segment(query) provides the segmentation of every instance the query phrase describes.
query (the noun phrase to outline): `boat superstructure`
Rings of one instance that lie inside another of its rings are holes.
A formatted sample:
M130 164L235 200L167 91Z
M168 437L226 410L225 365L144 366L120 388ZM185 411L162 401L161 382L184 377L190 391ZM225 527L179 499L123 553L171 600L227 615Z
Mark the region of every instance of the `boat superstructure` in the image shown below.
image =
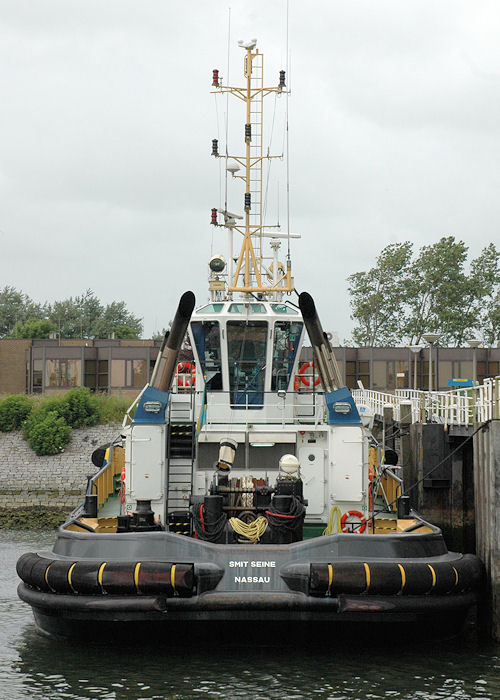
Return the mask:
M263 225L262 162L273 157L263 149L263 102L266 95L287 90L283 70L275 87L264 87L262 56L253 40L244 44L244 87L224 86L217 70L212 73L214 90L233 94L245 104L242 155L220 156L217 139L212 144L212 155L224 158L227 171L243 183L243 215L213 208L210 222L227 233L228 259L214 254L209 263L209 301L196 308L193 292L183 293L171 327L166 335L151 379L130 408L116 442L96 450L92 459L98 470L89 481L85 501L60 529L52 552L23 555L18 563L20 597L32 606L38 626L49 633L78 634L99 624L144 623L189 631L190 625L239 622L299 623L421 622L424 627L437 619L444 625L455 626L475 600L481 580L481 564L476 557L448 552L440 530L411 512L393 456L385 455L361 417L349 390L345 387L313 298L306 292L293 297L289 232ZM314 361L302 363L299 356L306 336L311 344ZM187 336L193 359L179 363L179 351ZM284 239L288 246L284 263L278 258Z

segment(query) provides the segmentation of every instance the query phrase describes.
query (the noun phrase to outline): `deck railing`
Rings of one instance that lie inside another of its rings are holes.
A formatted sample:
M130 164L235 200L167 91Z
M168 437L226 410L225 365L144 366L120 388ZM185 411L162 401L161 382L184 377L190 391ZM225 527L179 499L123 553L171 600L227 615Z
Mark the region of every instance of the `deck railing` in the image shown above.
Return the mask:
M354 400L377 416L382 416L384 407L392 406L394 420L399 421L401 403L411 403L412 421L425 420L450 425L467 425L488 420L494 418L500 418L500 376L485 379L483 384L472 387L441 392L435 391L431 392L411 389L398 389L393 393L380 392L361 388L353 391Z

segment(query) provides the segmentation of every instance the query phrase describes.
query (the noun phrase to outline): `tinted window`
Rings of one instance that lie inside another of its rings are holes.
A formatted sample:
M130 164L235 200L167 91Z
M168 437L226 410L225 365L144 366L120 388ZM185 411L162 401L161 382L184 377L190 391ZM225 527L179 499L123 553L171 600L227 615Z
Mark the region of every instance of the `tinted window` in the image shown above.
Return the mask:
M288 388L291 374L295 360L303 324L300 322L276 321L274 328L273 349L272 378L271 379L271 389L275 391Z
M222 378L220 338L219 321L192 321L191 327L204 378L206 383L207 390L222 390Z
M227 326L228 360L231 400L233 406L252 406L256 408L261 408L263 403L263 396L266 356L267 331L268 325L265 321L228 321Z

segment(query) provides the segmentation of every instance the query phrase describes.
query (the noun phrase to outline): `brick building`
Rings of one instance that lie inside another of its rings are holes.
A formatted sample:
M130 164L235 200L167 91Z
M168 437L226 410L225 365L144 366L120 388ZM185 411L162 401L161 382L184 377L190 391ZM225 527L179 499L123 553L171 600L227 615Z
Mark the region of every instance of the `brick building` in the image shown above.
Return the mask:
M13 393L55 393L79 386L86 386L91 390L134 397L149 379L160 348L161 342L150 340L102 339L76 340L0 339L0 394ZM366 388L391 391L397 388L414 388L416 374L416 388L428 389L429 349L425 348L414 354L406 347L371 348L336 347L334 351L346 384L356 389L360 380ZM447 348L435 347L432 352L433 388L446 389L451 378L473 378L473 350L469 348ZM500 348L476 348L476 374L479 381L488 376L497 376L500 372ZM312 349L307 347L302 350L302 362L312 358ZM182 351L181 360L189 359L189 351Z

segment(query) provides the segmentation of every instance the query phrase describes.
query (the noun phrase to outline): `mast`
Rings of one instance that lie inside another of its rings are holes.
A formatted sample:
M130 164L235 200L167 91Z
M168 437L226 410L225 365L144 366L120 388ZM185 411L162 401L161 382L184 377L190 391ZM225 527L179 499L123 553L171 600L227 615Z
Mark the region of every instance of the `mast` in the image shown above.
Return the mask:
M218 152L218 143L215 138L212 142L212 156L226 158L226 169L234 177L244 182L244 216L233 214L225 210L212 209L212 224L229 228L230 261L228 293L239 292L247 295L257 293L278 298L285 292L292 293L294 284L291 274L291 263L288 259L285 267L278 263L277 254L281 238L290 236L279 233L279 225L263 227L263 214L262 197L263 163L265 159L269 160L283 157L263 152L263 114L264 98L270 94L282 94L285 90L285 71L280 70L278 86L264 87L264 56L256 47L257 39L237 43L245 50L243 74L246 82L243 87L223 86L218 70L214 70L212 83L215 93L229 93L245 103L244 155L221 156ZM241 234L242 242L234 271L232 271L232 254L233 230ZM271 238L272 255L266 256L264 246L265 238ZM218 224L217 211L224 216L224 224ZM293 234L289 237L299 237Z

